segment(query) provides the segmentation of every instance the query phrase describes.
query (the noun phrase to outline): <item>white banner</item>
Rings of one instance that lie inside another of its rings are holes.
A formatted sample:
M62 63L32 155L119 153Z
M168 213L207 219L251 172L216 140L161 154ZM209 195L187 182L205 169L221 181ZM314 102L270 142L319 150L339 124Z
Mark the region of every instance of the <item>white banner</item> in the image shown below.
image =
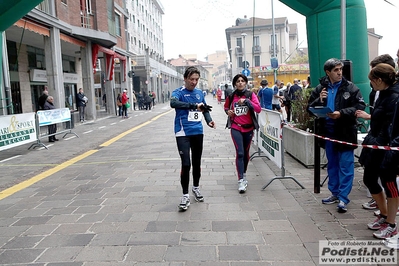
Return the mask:
M39 121L39 126L43 126L48 125L60 123L70 121L71 119L70 109L68 108L62 108L58 109L46 110L41 110L37 112L38 117Z
M259 129L258 134L258 146L262 152L264 152L271 161L273 161L280 169L282 166L282 144L281 137L282 133L281 122L281 115L279 112L268 110L262 108L262 110L258 116Z
M3 150L18 146L32 142L37 140L36 128L35 119L35 113L27 113L23 114L19 114L3 116L0 116L0 150Z

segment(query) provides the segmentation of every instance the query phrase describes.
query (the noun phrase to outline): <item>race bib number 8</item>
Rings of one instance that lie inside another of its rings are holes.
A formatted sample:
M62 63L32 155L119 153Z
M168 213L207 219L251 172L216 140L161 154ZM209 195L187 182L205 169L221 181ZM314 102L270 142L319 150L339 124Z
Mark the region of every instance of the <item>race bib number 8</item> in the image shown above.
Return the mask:
M236 116L240 116L245 115L247 114L249 109L248 110L248 106L234 106L234 111L236 115Z
M202 112L198 111L189 111L188 117L188 121L193 122L197 122L201 121L203 116Z

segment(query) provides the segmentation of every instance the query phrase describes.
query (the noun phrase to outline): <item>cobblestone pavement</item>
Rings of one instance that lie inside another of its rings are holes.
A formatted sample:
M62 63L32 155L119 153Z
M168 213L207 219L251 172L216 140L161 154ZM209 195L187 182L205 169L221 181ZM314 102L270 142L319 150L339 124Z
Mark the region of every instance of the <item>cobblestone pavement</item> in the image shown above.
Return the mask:
M256 156L250 163L247 175L249 185L246 194L238 194L234 161L235 153L229 132L225 127L226 117L221 106L208 95L207 102L214 106L212 115L217 124L216 130L205 126L204 150L202 166L201 189L206 202L198 203L194 201L186 212L177 212L181 193L179 177L180 163L173 133L174 111L166 104L159 104L151 111L133 111L127 120L112 116L78 125L73 130L80 138L69 134L46 149L40 148L28 150L29 144L0 152L0 265L98 266L107 265L215 266L296 265L301 266L318 265L319 240L373 240L371 232L365 224L373 219L372 211L363 210L360 205L367 200L365 189L361 182L362 175L361 170L357 169L348 212L344 214L337 213L335 205L321 205L321 198L329 194L325 185L319 194L313 194L313 170L304 167L289 155L285 155L286 174L294 176L306 189L302 189L292 180L275 180L264 190L260 189L273 177L280 175L282 171L266 158ZM321 170L323 179L326 170Z

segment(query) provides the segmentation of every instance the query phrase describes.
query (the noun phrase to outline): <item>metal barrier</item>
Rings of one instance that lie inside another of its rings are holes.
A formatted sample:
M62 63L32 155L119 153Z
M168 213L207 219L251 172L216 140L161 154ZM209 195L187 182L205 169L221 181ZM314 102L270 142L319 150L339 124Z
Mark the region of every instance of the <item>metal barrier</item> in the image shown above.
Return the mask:
M43 147L47 149L49 148L41 142L41 139L62 134L64 134L63 138L69 134L73 134L77 137L80 137L76 133L71 130L74 128L74 120L71 115L71 111L67 108L62 108L58 109L46 110L37 111L35 116L36 128L36 135L37 139L35 144L34 142L28 149L39 147ZM52 134L41 134L40 128L46 126L54 125L61 123L66 123L65 129Z

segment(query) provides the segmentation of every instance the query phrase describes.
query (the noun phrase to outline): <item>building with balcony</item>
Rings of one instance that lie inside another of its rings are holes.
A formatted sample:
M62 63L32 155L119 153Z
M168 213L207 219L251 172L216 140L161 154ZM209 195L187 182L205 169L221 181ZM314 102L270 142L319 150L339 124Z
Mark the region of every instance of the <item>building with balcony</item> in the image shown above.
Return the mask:
M67 107L76 111L76 94L81 87L89 99L86 109L87 119L95 119L103 115L116 114L116 95L126 88L130 95L134 92L144 92L155 91L159 98L163 90L172 90L183 81L182 74L163 59L163 40L162 17L164 11L160 0L56 0L45 0L5 31L6 48L3 52L4 70L4 87L1 114L7 114L33 112L38 109L38 99L44 90L48 90L49 94L54 97L56 108Z
M275 38L272 38L273 34L273 23L272 19L253 18L247 19L237 19L235 26L230 27L225 30L227 43L231 64L232 76L242 72L245 63L249 69L262 66L271 65L271 57L276 57L279 63L283 63L291 56L296 53L298 43L297 24L290 24L286 17L274 18ZM277 40L274 45L273 40Z

